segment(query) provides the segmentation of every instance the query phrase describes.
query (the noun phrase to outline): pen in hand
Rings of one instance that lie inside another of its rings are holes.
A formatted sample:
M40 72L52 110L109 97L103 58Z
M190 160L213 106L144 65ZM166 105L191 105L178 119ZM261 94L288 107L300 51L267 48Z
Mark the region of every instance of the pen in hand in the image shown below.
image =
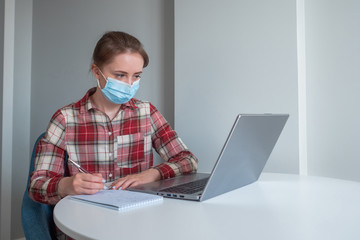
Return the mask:
M69 161L82 173L93 174L91 173L85 169L80 166L80 165L69 158L68 157L68 161ZM109 186L104 185L104 189L106 190L109 189ZM105 179L102 180L104 184L106 183Z
M82 173L92 174L90 172L83 168L77 163L70 159L67 160L69 161L76 167L77 167L78 170Z

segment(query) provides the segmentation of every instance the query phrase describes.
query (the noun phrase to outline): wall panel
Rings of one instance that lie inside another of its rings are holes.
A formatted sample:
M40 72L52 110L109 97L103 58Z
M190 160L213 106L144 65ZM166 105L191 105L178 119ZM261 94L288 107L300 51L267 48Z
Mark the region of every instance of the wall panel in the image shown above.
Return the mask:
M188 146L200 159L199 170L210 171L226 139L236 115L240 113L289 113L291 116L266 167L267 171L298 173L298 122L297 79L296 30L296 1L280 0L273 1L259 0L255 1L215 0L180 0L175 2L175 125L178 132Z
M360 55L360 34L358 24L360 20L360 2L349 0L342 1L338 0L327 1L323 0L310 1L305 0L306 28L307 84L308 102L308 168L309 174L355 180L360 181L360 154L359 150L360 146L359 136L360 132L360 114L359 107L360 97L359 93L360 87L360 75L359 71Z

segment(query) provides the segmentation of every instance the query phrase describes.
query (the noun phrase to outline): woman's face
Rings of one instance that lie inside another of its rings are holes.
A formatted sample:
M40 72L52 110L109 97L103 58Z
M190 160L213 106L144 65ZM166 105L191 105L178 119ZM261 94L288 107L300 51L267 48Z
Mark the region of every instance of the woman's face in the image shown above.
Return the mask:
M98 68L94 65L93 70L95 76L99 81L101 88L104 88L106 81L105 79L109 77L132 85L132 83L140 79L143 68L144 62L143 57L138 53L132 53L129 52L125 53L121 53L115 56L111 62L103 66L100 73ZM102 76L101 71L103 74Z

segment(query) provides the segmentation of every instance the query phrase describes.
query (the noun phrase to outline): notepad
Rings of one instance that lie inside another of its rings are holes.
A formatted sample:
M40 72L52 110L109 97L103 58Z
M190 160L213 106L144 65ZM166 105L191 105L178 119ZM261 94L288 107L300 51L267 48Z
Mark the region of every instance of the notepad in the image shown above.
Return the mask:
M124 190L104 190L92 195L74 195L69 198L92 204L99 206L121 211L129 210L130 209L144 206L154 204L161 203L164 197L155 195L137 192L133 192Z

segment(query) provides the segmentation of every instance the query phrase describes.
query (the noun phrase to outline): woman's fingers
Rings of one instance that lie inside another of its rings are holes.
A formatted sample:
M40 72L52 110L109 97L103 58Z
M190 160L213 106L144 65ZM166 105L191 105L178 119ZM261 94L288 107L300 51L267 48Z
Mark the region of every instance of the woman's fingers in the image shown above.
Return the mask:
M123 178L118 179L113 185L114 187L115 185L115 189L119 189L121 186L121 189L126 189L129 187L133 187L138 185L156 181L160 180L161 176L159 171L155 169L149 169L142 172L138 174L130 175L129 175Z

